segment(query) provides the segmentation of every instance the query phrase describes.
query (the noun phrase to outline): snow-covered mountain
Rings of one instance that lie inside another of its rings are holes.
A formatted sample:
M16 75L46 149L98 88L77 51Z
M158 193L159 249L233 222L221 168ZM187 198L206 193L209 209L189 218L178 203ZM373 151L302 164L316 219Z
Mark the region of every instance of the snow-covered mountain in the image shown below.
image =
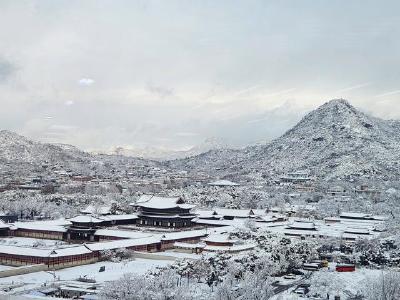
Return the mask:
M134 169L138 166L147 165L152 165L155 163L138 158L125 157L112 155L94 155L83 151L73 146L65 144L51 144L34 141L13 132L2 130L0 133L0 173L17 175L22 177L34 174L43 174L50 170L42 166L49 166L58 168L64 170L69 170L77 174L84 174L88 175L100 173L107 176L117 170L123 173L126 168Z
M53 163L76 162L82 162L88 159L90 155L70 145L62 145L42 143L31 140L16 133L5 130L1 130L0 133L0 161L3 163L10 163L8 164L17 163L36 164Z
M365 114L356 109L345 100L338 100L332 100L306 115L299 123L280 137L264 146L257 146L235 151L212 151L196 157L179 162L181 167L191 169L198 168L217 169L226 174L246 175L250 174L271 177L284 172L302 169L306 169L327 179L352 175L357 175L386 178L394 176L398 177L400 173L400 121L383 120Z
M396 121L379 119L360 112L343 99L330 101L306 115L299 123L280 137L266 144L261 144L240 149L231 149L216 139L207 140L204 144L187 150L161 157L149 151L141 155L130 153L123 153L124 149L118 149L115 153L119 156L99 155L95 156L79 150L73 146L65 145L48 144L32 141L20 135L7 131L0 131L0 168L5 165L12 169L13 164L38 165L46 163L87 168L88 163L98 160L116 163L125 159L142 164L141 160L120 155L149 157L160 160L167 159L171 161L161 163L165 166L180 170L184 169L190 172L203 171L219 177L229 176L232 180L236 177L257 178L273 178L285 172L306 169L315 175L325 179L342 178L348 176L359 176L386 179L400 179L400 122Z
M208 138L202 143L194 146L186 150L172 150L167 148L152 146L141 147L129 146L120 146L111 148L109 151L95 151L92 153L97 153L115 155L120 155L130 157L135 157L154 160L167 160L182 159L191 157L207 152L211 150L221 149L225 149L229 148L228 144L220 139L216 138Z

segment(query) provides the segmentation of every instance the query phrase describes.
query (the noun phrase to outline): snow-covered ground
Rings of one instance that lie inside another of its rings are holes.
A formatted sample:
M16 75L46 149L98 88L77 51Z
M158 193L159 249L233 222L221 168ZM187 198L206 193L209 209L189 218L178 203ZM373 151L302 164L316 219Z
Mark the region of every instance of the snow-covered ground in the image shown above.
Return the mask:
M49 249L47 248L52 248L56 246L58 247L62 245L68 245L65 242L57 240L37 239L33 238L15 237L3 237L5 238L0 238L0 245L7 245L18 246L27 247L42 248Z
M356 272L338 272L334 271L334 265L332 265L329 270L325 269L313 273L309 282L313 285L319 285L315 282L322 282L325 287L312 287L310 294L317 292L321 293L321 295L326 296L326 295L323 291L328 290L325 285L330 287L329 289L330 299L333 299L334 295L340 295L342 299L347 299L349 293L355 295L357 292L362 290L365 284L366 278L377 278L380 274L381 270L375 270L364 268L356 269ZM293 287L271 298L271 300L286 299L291 300L304 299L308 299L294 293L297 285L294 285ZM284 285L293 283L294 281L277 278L280 284Z
M123 274L128 273L144 274L149 271L157 268L166 266L172 263L174 261L165 260L143 259L135 259L135 260L119 262L100 262L88 265L74 267L66 269L58 270L54 272L45 272L45 271L3 278L0 278L0 290L10 286L14 287L8 294L18 294L26 292L30 290L38 289L55 281L59 281L61 283L67 281L75 280L80 277L85 277L94 279L99 283L116 280L120 278ZM100 266L105 266L105 272L99 272Z
M142 259L136 259L131 261L115 262L100 262L88 265L74 267L55 271L55 276L57 280L73 280L85 275L90 278L94 278L98 282L102 282L115 280L121 277L125 273L131 273L144 274L148 271L156 268L157 267L163 267L172 263L172 261L164 260ZM33 283L38 284L53 282L54 279L53 272L47 272L44 271L15 276L4 278L0 278L0 285L11 283L22 282L29 284ZM100 266L105 266L105 272L99 272Z
M0 271L9 270L15 268L15 267L3 265L0 265Z
M363 285L365 280L370 277L377 278L378 278L382 271L374 269L361 268L355 270L357 271L353 272L334 272L342 284L343 282L343 290L346 290L355 293L361 289Z

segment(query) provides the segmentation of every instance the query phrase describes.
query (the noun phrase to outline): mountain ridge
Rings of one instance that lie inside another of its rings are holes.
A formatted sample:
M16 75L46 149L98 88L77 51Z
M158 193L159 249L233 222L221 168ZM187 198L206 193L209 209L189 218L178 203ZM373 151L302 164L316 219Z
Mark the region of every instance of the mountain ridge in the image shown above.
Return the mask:
M283 173L300 169L306 169L327 179L340 178L351 176L367 176L388 177L399 176L400 144L400 122L393 120L384 120L364 114L351 105L346 99L333 99L305 115L296 125L287 131L280 137L262 146L248 147L242 151L230 152L210 152L197 157L176 162L181 168L194 169L198 166L205 166L205 168L221 170L220 176L235 176L272 178Z
M205 172L215 177L250 180L270 180L286 172L302 169L306 169L324 179L345 178L361 176L387 179L400 178L400 120L385 120L374 117L359 111L346 100L340 99L334 99L324 104L305 115L295 126L285 132L282 136L265 144L254 145L241 149L231 149L227 148L214 149L186 158L160 162L163 167L191 172ZM10 170L14 164L24 164L28 166L46 164L61 164L67 167L76 165L81 170L90 162L97 159L102 161L109 160L121 161L125 159L136 159L115 155L94 155L80 150L74 146L66 145L49 144L33 141L25 137L9 131L0 130L0 166L8 165Z

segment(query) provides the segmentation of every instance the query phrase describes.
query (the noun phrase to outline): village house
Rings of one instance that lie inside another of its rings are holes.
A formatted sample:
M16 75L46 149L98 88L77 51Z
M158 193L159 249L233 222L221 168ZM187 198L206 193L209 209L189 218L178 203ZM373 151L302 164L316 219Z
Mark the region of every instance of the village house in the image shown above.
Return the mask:
M219 187L223 188L224 187L235 187L239 186L239 184L228 180L219 180L212 182L208 183L209 186Z
M298 171L294 172L290 172L280 177L280 183L286 184L289 183L304 183L312 180L312 179L307 171Z
M370 187L367 185L360 185L354 189L354 193L359 196L363 196L372 198L372 199L376 200L380 197L381 193L381 191L375 188L371 187Z
M334 186L327 189L326 194L330 196L343 196L347 195L347 191L344 187L337 185L338 186Z

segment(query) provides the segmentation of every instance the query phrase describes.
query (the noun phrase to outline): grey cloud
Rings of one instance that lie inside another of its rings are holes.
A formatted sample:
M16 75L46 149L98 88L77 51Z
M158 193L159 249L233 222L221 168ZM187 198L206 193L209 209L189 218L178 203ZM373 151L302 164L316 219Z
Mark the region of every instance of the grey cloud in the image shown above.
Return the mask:
M270 139L282 133L296 122L303 113L332 98L342 97L380 117L400 118L400 105L398 98L400 37L399 1L388 1L383 5L375 1L287 1L271 2L254 0L238 2L224 1L60 1L43 0L39 1L0 1L0 47L2 55L0 59L0 105L8 111L0 111L0 127L14 130L35 138L45 138L74 144L85 149L108 148L114 145L150 145L172 147L192 146L210 137L220 137L241 145L255 141Z
M5 82L10 79L13 74L14 74L16 70L16 66L10 62L0 57L0 84Z
M174 90L171 88L164 87L162 86L158 86L150 84L148 84L147 88L150 93L157 95L162 98L171 96L174 94Z

